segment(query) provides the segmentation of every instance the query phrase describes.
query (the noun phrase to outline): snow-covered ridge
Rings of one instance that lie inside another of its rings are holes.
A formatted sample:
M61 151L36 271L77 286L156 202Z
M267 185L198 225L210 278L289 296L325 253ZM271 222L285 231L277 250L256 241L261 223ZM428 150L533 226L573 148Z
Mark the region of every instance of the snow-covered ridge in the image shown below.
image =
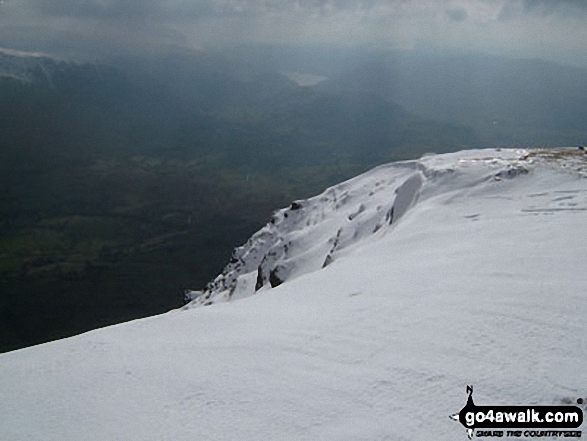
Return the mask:
M418 164L414 162L405 164L380 167L362 176L332 187L319 196L307 200L293 202L290 206L276 212L269 223L254 235L242 246L234 250L231 261L222 272L191 305L206 304L249 296L263 287L274 287L299 275L322 268L332 262L341 251L397 221L415 199L424 178Z
M106 75L111 75L113 69L103 65L72 60L66 60L48 54L36 52L27 52L8 49L0 48L0 77L9 78L28 83L40 83L55 87L58 78L64 74L73 71L89 73L94 77L99 78Z
M499 181L524 175L537 165L566 169L584 175L587 171L586 154L578 149L552 150L490 149L449 154L426 156L418 160L398 162L380 166L364 174L332 187L320 195L306 200L293 202L289 207L277 211L267 225L255 234L242 246L235 249L230 262L216 279L209 284L204 292L194 291L187 294L193 299L188 307L211 304L249 296L260 290L275 287L288 280L325 267L358 243L389 233L422 195L429 197L444 190L443 181L450 180L450 191L462 190L484 183L495 186ZM479 167L483 169L479 180ZM471 169L475 169L475 173L467 173Z
M0 77L8 77L27 82L44 81L51 83L53 72L58 69L65 67L68 63L64 61L50 56L46 54L34 52L26 52L0 48Z

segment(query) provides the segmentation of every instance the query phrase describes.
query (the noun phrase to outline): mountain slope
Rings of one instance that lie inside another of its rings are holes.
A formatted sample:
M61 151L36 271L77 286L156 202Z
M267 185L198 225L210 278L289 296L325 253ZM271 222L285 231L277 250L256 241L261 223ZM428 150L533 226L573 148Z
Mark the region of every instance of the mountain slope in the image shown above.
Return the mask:
M68 63L45 54L30 52L25 52L0 48L0 77L8 77L22 81L33 82L38 81L46 83L52 83L52 78L55 72L63 69Z
M482 150L435 156L381 167L276 214L272 239L261 255L287 237L298 247L279 263L303 262L279 286L269 289L267 282L255 295L238 301L184 310L95 331L80 336L0 356L0 435L1 439L108 440L278 439L282 440L465 439L464 429L447 417L464 406L464 385L474 384L478 404L559 404L585 395L587 349L585 253L587 237L581 233L587 216L587 182L584 178L585 157L582 151ZM341 223L348 227L339 236L341 246L323 270L324 248L318 247L339 231ZM262 235L257 234L238 252L246 265ZM208 300L222 301L230 282L219 289L211 285ZM330 195L346 191L349 197L338 206ZM394 218L373 232L370 227L385 220L392 206ZM285 224L285 214L300 211L299 218ZM242 274L256 274L254 262ZM315 210L322 210L323 216L312 217Z
M218 273L235 243L244 241L267 220L273 208L308 195L383 162L428 151L476 145L467 129L425 120L377 97L364 94L318 92L310 87L301 87L282 74L260 69L243 72L214 55L182 50L153 54L139 53L100 64L59 59L42 54L0 49L0 287L0 353L72 335L98 327L159 313L181 306L183 293L188 286L200 287Z

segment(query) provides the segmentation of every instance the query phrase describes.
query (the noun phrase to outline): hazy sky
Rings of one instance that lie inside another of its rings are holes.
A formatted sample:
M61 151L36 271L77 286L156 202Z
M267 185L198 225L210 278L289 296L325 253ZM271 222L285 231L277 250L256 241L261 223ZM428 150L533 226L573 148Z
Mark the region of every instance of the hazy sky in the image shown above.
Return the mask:
M478 51L517 56L536 57L587 64L587 0L297 0L5 0L0 6L0 45L13 41L13 37L26 38L30 47L36 39L40 42L51 32L80 34L86 38L118 44L164 42L173 42L189 46L206 48L212 45L253 42L299 44L367 45L375 47L432 50L457 50Z

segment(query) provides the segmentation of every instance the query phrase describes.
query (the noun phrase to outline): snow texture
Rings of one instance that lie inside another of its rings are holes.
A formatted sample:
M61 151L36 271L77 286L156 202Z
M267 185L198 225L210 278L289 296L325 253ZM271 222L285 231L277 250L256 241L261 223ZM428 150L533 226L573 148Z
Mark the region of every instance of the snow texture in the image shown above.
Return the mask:
M235 252L232 261L212 285L186 308L158 316L89 332L84 335L0 355L0 440L141 440L466 440L464 428L448 418L465 404L465 385L474 384L476 405L561 404L587 397L587 331L586 262L587 180L582 176L586 158L581 151L482 150L435 156L383 166L277 212L272 221Z

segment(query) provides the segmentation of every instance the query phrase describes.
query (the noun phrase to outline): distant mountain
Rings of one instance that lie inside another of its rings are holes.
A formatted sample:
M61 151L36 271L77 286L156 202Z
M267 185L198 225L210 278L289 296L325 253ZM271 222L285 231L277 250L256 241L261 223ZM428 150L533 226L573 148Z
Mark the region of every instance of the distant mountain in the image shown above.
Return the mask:
M399 53L370 57L349 65L330 81L319 84L324 90L355 90L374 93L386 99L399 104L419 115L439 121L450 122L471 128L482 142L489 144L513 145L517 143L526 144L560 146L587 143L587 69L565 66L539 60L521 60L479 55L423 55Z
M36 81L51 83L54 72L65 67L68 63L41 53L27 52L5 49L0 48L0 77L7 77L29 82Z
M425 119L452 124L470 129L481 146L510 145L561 146L587 144L587 69L530 59L518 59L480 54L466 54L408 51L390 51L365 48L343 48L250 46L237 48L229 55L246 66L257 65L278 71L295 72L327 78L315 85L315 89L326 93L347 92L375 95L388 102L392 102Z
M313 87L301 87L283 73L252 69L203 52L178 50L165 53L144 55L110 60L111 65L65 61L39 54L10 51L1 52L0 97L4 99L0 111L0 119L8 130L2 136L11 143L30 146L42 141L42 147L27 155L82 157L90 152L94 155L112 155L145 153L197 156L212 152L226 154L228 163L235 165L234 157L241 166L264 167L270 159L280 167L327 163L332 155L344 155L365 164L432 151L452 150L479 145L473 131L461 125L441 122L418 116L372 92L344 90L329 92ZM52 150L59 143L59 151Z
M28 83L41 84L65 90L71 90L76 86L86 88L97 85L101 82L111 81L112 77L116 75L115 70L102 64L66 60L46 54L40 53L19 51L0 48L0 79L13 79Z
M254 46L216 52L171 47L151 52L115 53L110 57L103 57L103 64L111 65L124 72L133 84L171 98L172 104L166 106L172 113L182 101L181 111L195 108L222 113L228 109L234 116L234 107L247 108L253 105L272 113L264 99L286 98L279 93L290 94L300 86L316 95L362 95L376 98L401 107L413 116L469 131L468 136L463 133L460 148L494 145L514 146L518 144L544 146L578 145L587 143L587 70L539 60L512 59L480 54L446 54L356 49L258 47ZM5 65L8 58L20 58L17 67L2 68L6 74L22 78L42 78L52 82L52 73L64 63L41 55L5 50L2 56ZM413 138L427 130L424 126L408 134Z

